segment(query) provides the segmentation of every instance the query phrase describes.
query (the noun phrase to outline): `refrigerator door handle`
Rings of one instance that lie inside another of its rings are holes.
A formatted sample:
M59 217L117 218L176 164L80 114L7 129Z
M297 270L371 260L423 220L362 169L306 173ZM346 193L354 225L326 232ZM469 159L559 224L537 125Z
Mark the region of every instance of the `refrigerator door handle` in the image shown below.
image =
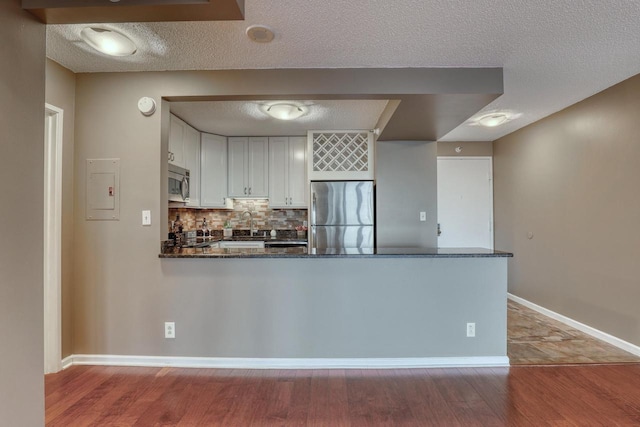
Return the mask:
M311 243L310 247L312 248L316 248L316 193L312 192L311 216Z
M311 223L312 225L316 225L316 195L314 191L312 194L312 200L311 219Z

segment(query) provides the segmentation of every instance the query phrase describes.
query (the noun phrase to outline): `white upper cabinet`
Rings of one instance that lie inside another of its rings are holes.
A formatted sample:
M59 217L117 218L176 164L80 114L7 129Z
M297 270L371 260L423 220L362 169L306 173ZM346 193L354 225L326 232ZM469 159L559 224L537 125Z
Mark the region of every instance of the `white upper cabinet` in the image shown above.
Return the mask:
M307 137L289 137L289 207L307 208L308 204L308 193L309 185L307 175Z
M289 143L287 137L269 137L269 206L278 208L283 207L287 207L288 197L288 184L289 180L288 159L288 151Z
M268 137L230 137L228 140L228 163L229 167L228 182L228 191L229 197L265 198L268 197L268 173L269 169L268 162Z
M227 138L222 136L204 133L201 135L201 198L200 207L224 208L228 208L232 201L227 198Z
M306 137L270 137L269 142L269 206L273 208L307 208L307 189L308 185L306 174Z
M190 171L190 196L189 201L187 204L188 207L199 207L201 194L200 188L201 162L201 133L187 124L184 130L184 167Z
M168 146L168 162L180 167L185 168L184 151L184 139L185 129L188 125L183 121L172 114L170 117L170 130Z

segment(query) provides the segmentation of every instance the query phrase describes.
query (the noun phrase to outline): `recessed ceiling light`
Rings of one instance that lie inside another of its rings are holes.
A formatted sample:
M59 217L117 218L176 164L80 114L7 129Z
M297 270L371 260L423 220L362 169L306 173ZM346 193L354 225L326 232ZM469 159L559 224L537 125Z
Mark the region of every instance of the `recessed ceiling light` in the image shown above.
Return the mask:
M268 105L264 106L264 112L270 116L277 119L282 120L295 120L308 112L307 106L290 103L278 103L276 104Z
M137 50L137 48L133 41L126 36L114 30L96 27L85 27L81 32L81 36L86 43L93 48L107 55L114 56L129 56L134 54Z
M487 127L494 127L499 126L507 122L515 119L521 116L521 113L516 113L509 111L493 111L495 112L486 113L471 119L470 124L475 125L479 125Z
M268 27L261 25L255 25L247 27L246 31L247 36L253 41L260 43L267 43L272 41L275 36L273 30Z

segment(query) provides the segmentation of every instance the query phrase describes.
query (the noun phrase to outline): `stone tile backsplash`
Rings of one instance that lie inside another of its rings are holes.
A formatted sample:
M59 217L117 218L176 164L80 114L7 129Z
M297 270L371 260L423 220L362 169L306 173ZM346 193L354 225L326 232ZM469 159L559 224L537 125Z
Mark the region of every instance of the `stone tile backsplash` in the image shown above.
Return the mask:
M213 230L221 230L225 221L230 220L233 229L249 229L250 222L249 215L242 213L248 210L253 212L254 229L261 230L295 230L295 226L302 226L304 221L307 221L307 209L271 209L268 205L268 200L246 199L235 199L233 210L172 208L169 209L169 222L167 229L179 214L185 230L195 230L201 228L203 217L207 220L208 227Z

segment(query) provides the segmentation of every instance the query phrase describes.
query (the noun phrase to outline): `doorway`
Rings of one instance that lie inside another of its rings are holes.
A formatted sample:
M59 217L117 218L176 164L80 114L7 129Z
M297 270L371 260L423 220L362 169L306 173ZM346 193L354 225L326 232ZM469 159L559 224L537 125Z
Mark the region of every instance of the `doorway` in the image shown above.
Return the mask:
M45 103L44 178L44 272L43 276L44 296L44 374L58 372L62 369L61 356L61 290L62 206L62 163L63 133L63 110Z
M493 232L493 190L492 157L438 157L437 164L438 241L438 247L446 248L461 247L476 247L493 249L494 245Z

